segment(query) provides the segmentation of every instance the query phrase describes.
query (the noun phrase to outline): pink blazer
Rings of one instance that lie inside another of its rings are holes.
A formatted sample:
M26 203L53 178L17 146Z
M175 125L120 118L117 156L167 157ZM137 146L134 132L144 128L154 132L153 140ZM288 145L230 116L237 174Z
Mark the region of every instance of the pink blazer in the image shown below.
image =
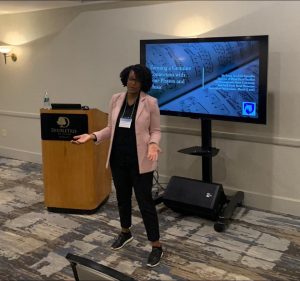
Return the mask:
M140 174L153 171L157 168L157 161L152 161L147 158L148 148L148 144L152 142L159 144L161 136L160 125L160 114L157 99L148 95L141 91L135 122L135 127L137 150L139 168ZM112 96L109 107L108 125L103 129L94 133L97 138L97 144L106 139L110 139L110 143L106 167L108 167L114 135L117 119L127 93L117 93Z

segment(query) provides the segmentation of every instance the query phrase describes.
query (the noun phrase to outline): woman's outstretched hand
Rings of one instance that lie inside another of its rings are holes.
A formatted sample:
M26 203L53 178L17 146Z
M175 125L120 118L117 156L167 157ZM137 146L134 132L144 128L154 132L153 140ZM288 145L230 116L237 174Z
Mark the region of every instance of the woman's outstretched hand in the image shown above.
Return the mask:
M161 149L156 143L152 143L148 145L148 151L147 158L152 161L157 161L158 159L158 155L161 151Z
M72 143L77 144L82 144L92 139L91 135L87 134L81 134L83 135L78 135L73 137L73 140L71 140Z

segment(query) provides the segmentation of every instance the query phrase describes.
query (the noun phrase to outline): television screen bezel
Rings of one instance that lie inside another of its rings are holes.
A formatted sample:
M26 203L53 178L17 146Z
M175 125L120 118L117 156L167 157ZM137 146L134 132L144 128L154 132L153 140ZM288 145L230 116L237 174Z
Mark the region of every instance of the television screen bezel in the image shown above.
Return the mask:
M189 43L206 42L219 42L242 41L259 41L259 82L258 113L258 118L248 117L241 117L221 115L198 113L182 112L176 111L170 111L160 110L160 114L164 115L188 117L199 119L219 120L228 121L248 123L263 124L267 124L267 90L268 68L268 57L269 35L252 35L250 36L232 36L214 37L192 38L181 38L159 39L146 39L140 40L140 63L146 66L146 45L149 44Z

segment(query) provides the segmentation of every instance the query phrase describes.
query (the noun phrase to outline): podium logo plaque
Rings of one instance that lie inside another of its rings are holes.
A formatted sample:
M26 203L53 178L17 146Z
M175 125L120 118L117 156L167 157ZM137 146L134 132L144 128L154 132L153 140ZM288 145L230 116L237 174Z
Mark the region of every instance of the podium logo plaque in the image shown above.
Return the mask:
M59 114L45 113L41 113L41 136L42 140L60 140L67 141L72 140L73 136L82 134L88 132L88 116L85 114Z

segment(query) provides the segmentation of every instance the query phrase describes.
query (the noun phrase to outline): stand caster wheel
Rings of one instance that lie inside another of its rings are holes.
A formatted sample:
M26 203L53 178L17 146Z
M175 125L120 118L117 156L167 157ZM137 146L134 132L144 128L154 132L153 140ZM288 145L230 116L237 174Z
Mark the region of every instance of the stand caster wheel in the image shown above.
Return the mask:
M221 222L218 222L214 224L214 230L217 232L223 232L225 230L226 226L225 224Z

